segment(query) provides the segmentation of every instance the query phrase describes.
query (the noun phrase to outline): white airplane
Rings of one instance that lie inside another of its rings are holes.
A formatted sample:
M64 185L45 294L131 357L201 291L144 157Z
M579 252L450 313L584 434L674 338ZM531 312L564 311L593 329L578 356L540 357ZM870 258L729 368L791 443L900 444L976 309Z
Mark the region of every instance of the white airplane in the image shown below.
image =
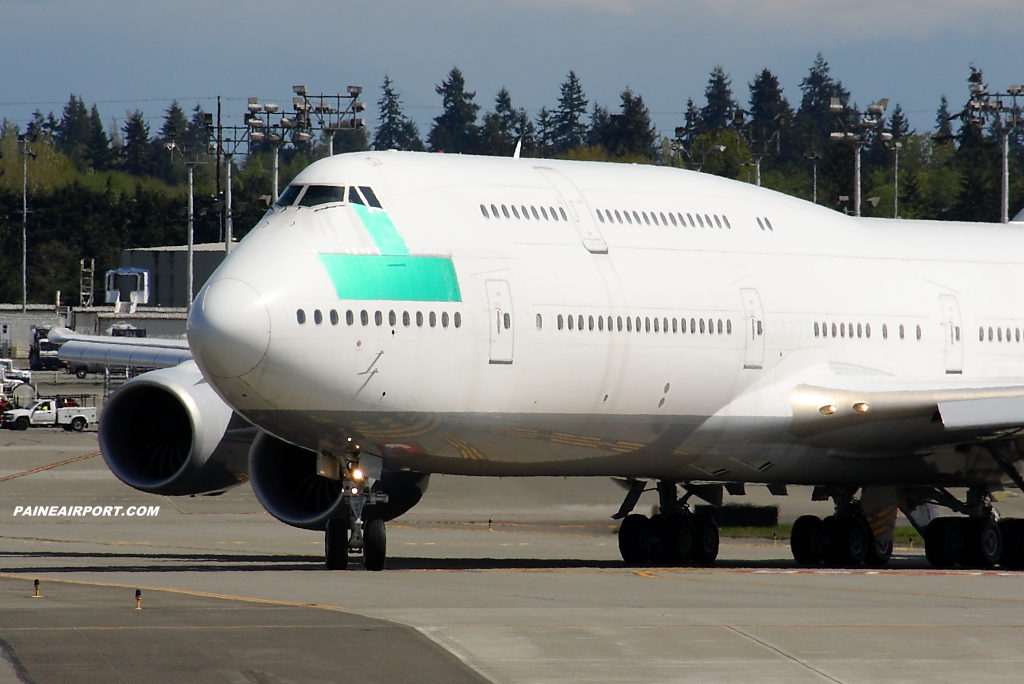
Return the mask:
M107 465L122 481L142 491L176 495L216 492L248 480L267 511L289 526L325 530L327 567L346 568L351 554L363 553L367 568L380 570L386 563L385 522L416 505L432 473L486 476L597 476L617 478L628 491L619 510L619 548L626 563L711 563L719 550L715 521L690 511L692 496L721 505L723 490L742 495L745 483L762 483L781 495L789 484L814 485L813 498L834 501L835 515L797 519L790 543L799 564L882 565L890 558L897 508L924 534L928 558L936 565L1024 567L1024 521L1000 519L993 505L1007 484L1023 488L1019 431L1024 425L1024 226L855 219L770 190L694 172L650 166L388 152L333 156L305 168L202 288L188 319L188 341L94 338L63 331L61 358L167 368L137 376L111 396L100 421L100 445ZM652 481L660 496L660 513L649 518L631 511ZM962 515L937 517L939 505ZM963 487L964 501L948 490Z

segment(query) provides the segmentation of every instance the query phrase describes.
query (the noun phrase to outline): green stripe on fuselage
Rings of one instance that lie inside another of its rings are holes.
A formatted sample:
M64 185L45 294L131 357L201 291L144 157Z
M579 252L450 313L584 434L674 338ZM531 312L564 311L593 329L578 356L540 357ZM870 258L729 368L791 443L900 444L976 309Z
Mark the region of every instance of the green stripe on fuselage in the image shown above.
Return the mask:
M452 259L441 257L394 256L327 254L320 254L319 258L327 270L335 287L339 300L374 300L452 302L462 302L460 290Z
M372 208L359 204L352 204L354 209L382 255L408 255L409 253L405 243L386 210Z

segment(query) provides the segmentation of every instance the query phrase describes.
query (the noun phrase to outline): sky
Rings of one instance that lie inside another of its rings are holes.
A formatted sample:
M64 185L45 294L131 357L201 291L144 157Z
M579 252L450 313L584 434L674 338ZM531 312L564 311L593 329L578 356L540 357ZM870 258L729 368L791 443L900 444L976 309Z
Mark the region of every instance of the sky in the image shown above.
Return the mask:
M514 104L534 114L543 106L556 107L560 84L571 69L579 76L587 98L614 111L626 86L643 97L659 130L666 135L682 123L687 97L701 105L710 70L720 64L731 77L734 94L742 104L748 100L747 84L766 66L778 76L790 103L799 104L799 85L819 51L861 107L883 97L901 105L917 131L931 130L941 95L947 95L954 111L966 100L969 65L979 66L992 90L1024 83L1019 27L1024 25L1024 3L1020 0L653 0L347 0L239 1L65 0L0 0L0 115L23 127L35 109L58 114L72 92L97 105L107 125L124 120L126 110L141 109L156 129L172 98L189 110L198 102L211 112L221 94L226 123L240 124L247 96L288 105L293 84L305 84L311 92L342 93L348 85L363 85L369 124L375 123L382 79L387 72L424 137L442 104L434 88L458 65L482 110L492 109L497 90L508 87Z

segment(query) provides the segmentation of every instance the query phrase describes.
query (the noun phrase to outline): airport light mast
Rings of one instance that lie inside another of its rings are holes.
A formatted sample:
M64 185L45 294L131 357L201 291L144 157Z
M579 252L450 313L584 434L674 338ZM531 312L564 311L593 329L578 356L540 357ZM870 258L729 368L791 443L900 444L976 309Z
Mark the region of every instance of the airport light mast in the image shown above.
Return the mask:
M27 180L28 158L31 156L34 160L37 156L37 153L29 149L29 144L34 141L33 136L25 135L19 135L18 142L22 146L23 156L23 191L22 216L22 293L23 297L22 308L22 313L27 313L27 218L28 214L27 203Z
M1008 87L1005 92L989 93L983 81L982 72L972 66L972 73L968 79L970 98L967 107L968 122L981 127L988 118L993 119L993 127L999 135L1002 159L1001 170L1001 223L1009 223L1009 170L1008 166L1009 152L1009 136L1015 130L1022 127L1022 112L1017 100L1024 92L1024 86L1019 85Z
M733 125L737 133L745 142L754 160L753 164L755 168L755 183L756 187L761 187L761 161L764 157L780 153L780 129L779 124L782 118L782 114L778 114L773 118L771 127L775 131L770 133L767 127L761 126L759 130L755 130L754 120L745 124L745 115L750 113L740 108L736 108L732 114ZM774 151L769 149L774 145Z
M188 225L187 236L187 308L191 309L194 296L194 166L208 162L200 160L200 155L216 153L216 144L211 142L214 127L212 113L203 113L202 140L194 139L178 145L178 131L171 129L169 133L169 140L165 145L172 158L176 150L179 154L188 171L188 183L189 189L187 209L187 221Z
M854 149L854 183L853 216L861 217L861 153L872 131L880 125L881 118L887 108L888 100L883 98L868 107L866 113L842 104L840 98L832 97L830 104L830 111L835 117L838 126L841 130L831 132L830 141L851 145ZM892 138L891 133L881 132L878 136L882 142L889 142Z

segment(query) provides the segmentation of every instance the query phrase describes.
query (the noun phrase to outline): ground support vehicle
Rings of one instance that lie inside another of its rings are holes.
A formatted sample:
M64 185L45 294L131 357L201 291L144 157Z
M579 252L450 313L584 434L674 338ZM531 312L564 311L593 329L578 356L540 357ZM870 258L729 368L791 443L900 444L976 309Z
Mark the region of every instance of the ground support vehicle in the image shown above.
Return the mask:
M7 429L26 430L30 427L61 427L66 431L83 431L87 426L97 424L97 411L93 395L63 395L37 399L22 409L9 410L3 414L0 426Z

